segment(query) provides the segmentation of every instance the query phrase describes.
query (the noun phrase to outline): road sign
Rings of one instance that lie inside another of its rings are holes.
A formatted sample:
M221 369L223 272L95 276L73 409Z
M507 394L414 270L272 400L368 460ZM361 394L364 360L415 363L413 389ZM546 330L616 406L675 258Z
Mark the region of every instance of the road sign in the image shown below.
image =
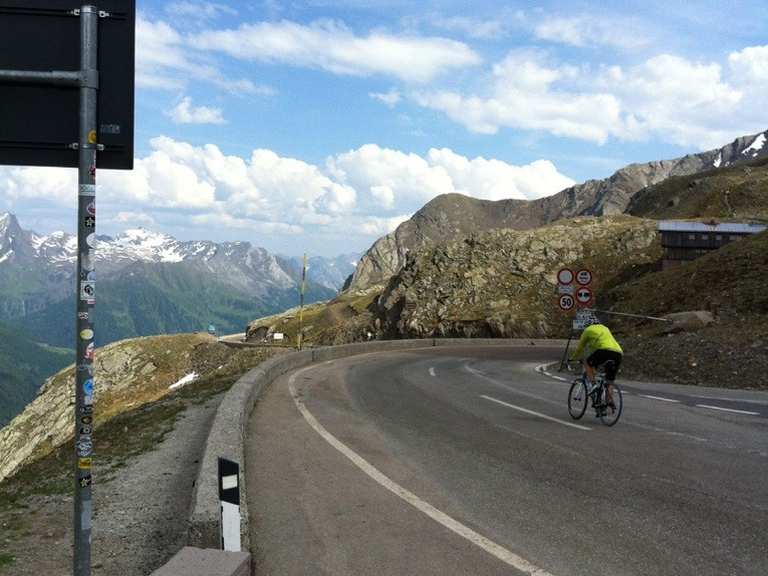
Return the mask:
M562 310L567 311L573 309L575 302L574 298L568 294L564 294L559 297L559 305Z
M573 285L568 285L558 284L558 293L561 294L570 294L572 295L574 293L575 289Z
M583 286L587 286L592 282L593 276L591 271L587 269L580 269L576 274L576 281L579 285Z
M591 290L587 287L580 287L576 292L576 301L581 305L585 305L591 302L593 296Z
M559 271L557 275L558 283L564 285L568 285L572 283L574 276L572 270L564 268Z
M583 330L589 325L594 323L598 320L596 316L593 311L584 309L582 309L577 311L575 319L573 321L573 329L579 331Z
M41 71L52 74L48 83L41 79L10 83L0 73L0 164L78 167L80 93L79 88L81 22L78 16L82 4L96 5L100 13L97 36L98 48L97 76L88 77L88 83L98 85L96 130L88 132L88 142L105 147L98 155L98 168L131 169L133 165L134 51L135 0L0 0L0 71L30 72Z

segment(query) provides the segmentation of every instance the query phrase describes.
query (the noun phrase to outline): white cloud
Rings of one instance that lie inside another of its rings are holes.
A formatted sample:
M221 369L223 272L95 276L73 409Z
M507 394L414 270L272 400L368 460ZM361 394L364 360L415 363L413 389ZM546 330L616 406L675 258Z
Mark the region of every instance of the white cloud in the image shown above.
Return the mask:
M738 80L745 83L763 83L768 82L768 45L748 47L740 51L731 53L728 58L730 66Z
M192 105L192 98L187 96L183 98L175 107L166 113L175 123L184 124L222 124L226 123L223 117L222 110L219 108L200 106L196 107Z
M217 18L222 15L237 15L237 10L229 6L220 3L206 2L182 1L175 1L167 5L165 9L169 14L178 17L190 17L199 20L209 20Z
M99 171L97 197L102 224L147 224L163 226L247 230L263 233L298 235L306 231L319 234L376 236L390 231L429 200L440 194L458 192L479 198L538 198L574 184L545 159L518 167L496 159L467 158L446 148L429 150L425 156L369 145L330 157L322 168L295 158L281 157L271 150L257 149L247 158L225 154L215 145L196 146L164 136L151 139L151 154L135 160L134 171ZM12 211L39 204L44 197L48 205L73 211L77 179L76 170L28 167L24 168L0 168L0 195L6 199Z
M523 166L514 166L499 160L481 158L469 159L446 148L429 150L426 157L368 144L349 152L337 155L327 161L327 171L337 181L342 182L358 191L358 208L365 213L376 214L384 209L400 212L415 211L437 195L456 192L479 198L495 200L507 198L532 199L553 194L574 184L573 180L559 173L551 162L542 160Z
M647 46L654 40L639 22L632 18L604 17L591 15L570 17L562 16L547 16L532 27L534 34L538 39L579 47L590 46L606 46L623 49L635 49Z
M529 51L514 51L493 67L492 90L487 96L466 95L448 91L436 91L417 94L416 99L423 106L442 111L455 121L478 133L495 134L501 126L532 130L543 130L559 136L565 136L603 143L611 136L621 133L620 101L609 92L596 92L574 86L574 81L581 72L573 67L549 63L543 54Z
M179 91L184 89L192 79L207 82L233 94L270 95L274 93L273 89L267 86L260 86L248 79L235 79L227 77L215 65L195 51L189 40L168 24L162 21L150 21L140 13L136 20L136 86L144 88Z
M122 224L130 223L131 224L136 224L155 225L157 221L149 215L141 212L119 211L113 219L114 222Z
M471 38L486 39L498 39L506 34L508 27L503 18L492 19L467 17L463 16L435 16L430 19L430 24L438 28L454 32L462 33Z
M410 213L386 218L382 217L367 217L357 225L357 230L362 234L367 236L380 237L394 231L399 225L410 218Z
M398 90L394 88L385 93L369 93L370 97L383 103L391 108L398 104L402 98L401 94Z
M481 58L466 45L460 42L437 37L399 36L376 31L364 36L358 36L340 23L325 21L316 22L308 26L288 21L275 23L267 22L242 25L236 29L206 31L191 39L196 48L223 52L235 58L322 69L337 74L364 76L380 74L396 77L407 82L427 82L444 72L478 64Z
M622 140L655 139L684 146L706 149L721 145L734 137L755 131L768 124L768 112L756 98L745 99L744 94L759 94L763 75L768 68L768 50L757 47L730 54L730 63L734 78L726 78L718 62L696 62L678 56L661 54L632 67L609 66L597 67L567 65L554 61L544 53L533 51L513 51L494 66L488 89L479 95L445 90L421 91L411 95L422 106L441 111L456 122L477 133L494 134L501 128L532 130L604 144L611 138Z

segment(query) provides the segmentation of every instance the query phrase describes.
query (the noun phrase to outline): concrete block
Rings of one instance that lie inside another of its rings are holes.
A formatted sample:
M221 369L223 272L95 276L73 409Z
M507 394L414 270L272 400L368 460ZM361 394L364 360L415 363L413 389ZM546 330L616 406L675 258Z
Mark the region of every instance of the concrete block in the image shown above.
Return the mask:
M230 552L214 549L203 549L192 547L184 547L166 564L152 573L151 576L250 576L250 554L246 552Z

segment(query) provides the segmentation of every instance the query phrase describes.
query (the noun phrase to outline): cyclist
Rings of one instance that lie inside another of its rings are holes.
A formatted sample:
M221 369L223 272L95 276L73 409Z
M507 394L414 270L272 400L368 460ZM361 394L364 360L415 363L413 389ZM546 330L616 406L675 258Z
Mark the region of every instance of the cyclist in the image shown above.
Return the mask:
M610 330L596 318L591 318L588 322L571 357L574 360L581 357L582 353L586 354L585 373L593 385L595 381L595 370L606 363L606 405L612 409L616 409L613 400L613 385L623 357L623 350L613 336ZM603 411L606 407L598 407L599 412Z

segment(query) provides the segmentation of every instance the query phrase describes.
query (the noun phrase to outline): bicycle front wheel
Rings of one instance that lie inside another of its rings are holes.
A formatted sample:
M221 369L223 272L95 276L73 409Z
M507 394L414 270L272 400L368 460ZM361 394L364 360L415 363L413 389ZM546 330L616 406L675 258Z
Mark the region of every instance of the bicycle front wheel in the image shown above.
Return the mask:
M603 423L608 426L612 426L617 423L621 415L623 408L623 395L619 385L614 383L612 386L612 396L614 407L606 406L604 407L600 418Z
M571 417L575 420L580 419L584 414L587 408L588 402L588 394L586 385L583 379L578 379L573 381L569 391L568 402L568 410Z

